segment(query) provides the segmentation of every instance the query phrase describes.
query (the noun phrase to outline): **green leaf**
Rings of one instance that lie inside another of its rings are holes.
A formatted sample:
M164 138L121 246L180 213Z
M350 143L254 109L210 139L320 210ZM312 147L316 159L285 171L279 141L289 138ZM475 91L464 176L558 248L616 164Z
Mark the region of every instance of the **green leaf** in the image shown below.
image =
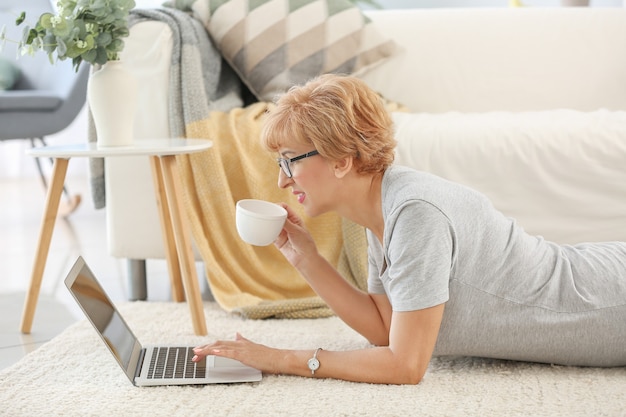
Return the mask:
M105 46L105 47L111 43L113 39L111 34L109 33L105 32L100 34L97 38L97 45L101 46Z
M130 33L128 28L127 27L123 27L116 30L115 35L118 38L125 37L129 36Z
M45 29L53 29L52 18L55 16L50 13L45 13L40 16L38 23Z
M92 8L98 10L96 9L101 9L105 7L107 7L106 0L95 0L92 5Z
M93 64L96 61L98 53L97 54L97 49L92 49L82 54L82 58L86 61Z
M62 5L62 11L60 15L63 17L66 17L75 16L75 12L77 5L76 1L70 0L63 0Z
M86 36L85 41L87 45L87 49L91 50L95 48L97 46L96 43L95 39L93 35L90 34Z
M47 35L43 37L42 43L43 43L42 47L44 51L50 54L52 54L55 50L57 46L57 42L56 37L52 34L47 34Z
M103 65L108 61L108 57L106 49L102 47L98 47L97 50L97 56L94 62L98 64Z
M120 7L121 8L128 11L129 10L133 9L136 5L135 1L133 0L121 0L119 5Z
M38 38L38 33L35 29L29 28L27 25L24 29L23 38L23 40L22 38L24 44L31 44L35 41L34 40Z
M18 17L15 22L16 26L18 26L22 24L25 21L26 13L23 11Z
M22 31L22 37L21 42L25 44L30 44L29 39L31 31L31 29L28 25L24 27Z
M78 72L79 67L82 62L82 59L79 57L72 59L72 64L75 71L76 72Z
M67 38L70 34L73 28L72 22L68 20L63 20L55 25L52 31L56 36Z
M69 42L67 46L67 50L65 55L69 58L73 59L81 55L82 50L73 42Z
M57 53L60 59L64 59L67 52L67 46L63 39L58 37L57 38Z
M124 44L122 40L120 39L114 39L106 48L109 53L113 53L117 54L118 52L122 51Z

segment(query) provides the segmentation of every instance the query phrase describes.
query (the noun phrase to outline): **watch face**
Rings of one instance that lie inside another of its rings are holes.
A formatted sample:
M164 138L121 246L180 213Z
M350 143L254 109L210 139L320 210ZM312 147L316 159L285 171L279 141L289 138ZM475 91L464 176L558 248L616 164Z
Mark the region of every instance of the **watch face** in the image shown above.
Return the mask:
M318 369L320 365L319 360L316 359L318 358L312 358L308 360L308 368L312 371L314 371Z

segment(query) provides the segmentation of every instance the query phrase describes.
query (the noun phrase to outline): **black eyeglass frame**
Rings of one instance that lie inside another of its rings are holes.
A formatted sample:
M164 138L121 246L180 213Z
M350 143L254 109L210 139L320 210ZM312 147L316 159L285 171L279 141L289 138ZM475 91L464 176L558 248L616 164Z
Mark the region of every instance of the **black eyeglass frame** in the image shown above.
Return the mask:
M288 178L292 178L293 176L290 166L291 163L300 160L313 156L320 154L316 149L307 153L297 156L293 158L277 158L276 160L279 166Z

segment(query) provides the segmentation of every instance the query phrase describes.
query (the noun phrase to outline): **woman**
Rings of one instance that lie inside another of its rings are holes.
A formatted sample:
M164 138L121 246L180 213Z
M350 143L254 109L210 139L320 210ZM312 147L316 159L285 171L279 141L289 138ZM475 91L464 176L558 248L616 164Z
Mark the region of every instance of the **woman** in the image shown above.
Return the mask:
M292 89L278 100L276 108L269 114L262 135L265 146L280 155L278 186L290 189L309 217L333 211L367 228L369 264L367 294L346 283L330 263L321 257L300 218L286 205L288 220L274 244L343 321L367 338L376 347L344 353L319 349L302 351L280 350L257 344L238 335L234 341L219 341L196 349L196 360L210 354L233 358L266 372L332 378L375 383L419 384L433 355L467 355L583 366L626 366L626 243L615 242L561 246L525 233L513 220L496 211L486 197L470 189L423 172L392 165L395 145L392 122L379 96L358 79L328 74Z

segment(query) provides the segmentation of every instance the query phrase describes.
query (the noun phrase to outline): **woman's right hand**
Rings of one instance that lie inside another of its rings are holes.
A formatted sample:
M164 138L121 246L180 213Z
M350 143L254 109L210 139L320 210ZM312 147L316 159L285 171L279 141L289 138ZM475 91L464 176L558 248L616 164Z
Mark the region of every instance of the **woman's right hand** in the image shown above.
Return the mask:
M310 255L317 254L317 247L311 235L305 227L302 219L285 203L277 203L287 210L288 215L282 230L274 244L291 264L297 268L301 261Z

